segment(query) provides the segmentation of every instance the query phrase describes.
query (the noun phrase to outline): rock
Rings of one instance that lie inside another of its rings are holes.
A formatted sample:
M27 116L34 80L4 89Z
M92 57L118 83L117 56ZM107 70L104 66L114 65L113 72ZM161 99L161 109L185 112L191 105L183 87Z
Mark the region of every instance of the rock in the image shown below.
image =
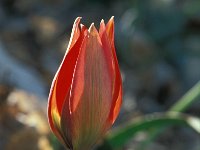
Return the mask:
M49 127L46 114L46 102L34 95L26 93L25 91L19 90L14 90L9 93L7 98L6 98L4 103L0 105L0 139L4 139L0 141L0 149L9 150L14 150L12 149L19 150L53 150L51 146L48 138L50 133ZM0 94L0 98L1 97L6 94Z

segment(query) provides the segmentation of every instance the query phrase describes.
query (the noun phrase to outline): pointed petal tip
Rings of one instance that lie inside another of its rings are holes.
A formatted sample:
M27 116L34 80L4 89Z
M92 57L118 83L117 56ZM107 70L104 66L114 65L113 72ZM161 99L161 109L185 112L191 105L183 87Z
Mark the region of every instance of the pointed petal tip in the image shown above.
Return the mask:
M89 28L88 31L90 34L94 36L98 34L98 32L94 24L95 23L92 23Z
M75 23L79 23L82 18L83 17L77 17L74 22Z
M86 28L84 27L86 26L81 23L80 25L81 29Z
M95 27L94 24L95 23L92 23L89 28L88 30L89 32L93 31Z
M100 23L100 28L104 27L103 28L105 27L105 23L103 19L102 19Z
M108 21L108 23L114 23L114 18L116 17L112 16Z
M104 19L102 19L100 23L100 24L104 23Z
M79 17L76 18L77 21L79 18L79 20L83 18L79 16Z
M108 22L114 23L114 16L112 16L109 20Z

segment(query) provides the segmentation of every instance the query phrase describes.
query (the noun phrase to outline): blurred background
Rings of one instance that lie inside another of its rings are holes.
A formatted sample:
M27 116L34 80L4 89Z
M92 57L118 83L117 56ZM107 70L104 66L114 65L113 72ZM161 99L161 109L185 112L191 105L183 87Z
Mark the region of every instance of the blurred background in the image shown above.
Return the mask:
M61 61L66 49L69 40L74 19L78 16L83 16L82 23L89 27L90 23L94 22L97 28L102 18L107 22L111 16L115 16L115 41L124 87L124 97L122 109L115 125L116 126L120 125L135 117L156 112L165 112L185 93L196 83L200 80L200 0L194 0L85 0L1 0L0 3L0 150L63 150L63 148L50 133L46 115L47 98L52 79ZM160 134L158 138L151 142L145 150L200 150L200 135L188 128L172 126ZM127 150L136 150L144 139L146 134L141 133L126 144L120 149ZM200 116L200 100L188 109L185 113L198 117Z

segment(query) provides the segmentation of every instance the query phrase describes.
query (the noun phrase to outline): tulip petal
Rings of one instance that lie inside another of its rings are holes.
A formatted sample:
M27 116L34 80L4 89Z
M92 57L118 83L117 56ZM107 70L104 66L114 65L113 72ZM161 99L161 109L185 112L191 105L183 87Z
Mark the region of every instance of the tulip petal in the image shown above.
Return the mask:
M80 35L79 25L81 17L77 17L74 23L71 34L69 42L68 47L66 51L67 54L68 52L74 45L78 39Z
M53 91L57 91L60 93L58 94L57 94L56 98L52 100L56 101L57 107L59 114L61 113L63 101L64 101L66 94L69 89L72 79L73 72L76 60L79 53L79 46L82 42L82 41L81 37L78 43L73 47L75 48L71 48L71 50L67 55L66 53L61 64L54 78L51 89L50 94L51 96L52 92ZM74 24L74 28L76 28L77 29L73 29L72 34L73 36L74 34L73 30L74 31L78 31L77 33L81 32L77 30L79 30L79 26L78 27L77 22L79 25L80 20L80 18L77 18ZM55 85L56 85L57 88L55 89ZM72 37L71 39L73 39Z
M113 124L117 117L119 113L122 102L122 84L120 72L118 63L115 49L114 44L114 17L111 17L111 18L105 27L104 21L101 21L100 28L100 34L102 42L104 46L110 47L111 50L112 48L112 54L114 62L115 78L114 76L115 82L113 83L115 83L114 87L113 96L112 104L110 113L109 118L108 120Z
M52 90L51 94L49 98L48 109L48 117L50 126L52 130L59 140L64 144L65 144L64 139L63 141L62 135L59 129L60 120L60 116L57 110L56 105L57 107L56 102L56 96L55 98L56 94L55 95L56 91L57 90ZM56 88L56 83L55 86Z
M66 118L67 115L62 115L61 122L62 126L71 132L71 137L74 149L86 149L91 147L104 133L105 124L110 112L111 103L113 86L114 82L112 73L114 72L112 65L113 65L111 54L111 50L109 51L103 49L101 41L99 34L93 24L92 24L89 30L88 36L87 36L82 45L81 49L75 68L72 85L70 92L70 98L68 106L64 104L63 110L67 110L69 108L64 108L69 106L70 110L69 118ZM70 117L70 123L68 122Z
M102 39L102 34L105 32L106 28L103 18L100 23L99 34Z
M84 31L85 33L86 28L82 27L80 36L78 38L71 48L70 49L65 55L61 64L53 80L49 96L48 109L48 117L50 126L52 130L59 139L63 139L63 135L61 135L60 126L60 117L64 101L67 94L69 90L72 81L73 71L74 73L74 68L80 49L84 36ZM78 18L78 22L76 19L74 27L77 28L72 30L79 30L80 30L78 25L80 21L80 18ZM78 31L79 34L80 31Z
M113 101L111 110L113 109L114 111L110 113L110 118L112 121L113 124L116 119L119 113L122 102L122 81L120 72L119 67L118 61L117 59L116 52L114 44L114 15L108 22L106 26L106 31L111 43L112 51L114 59L115 65L115 71L116 75L115 84L115 89L113 97Z
M111 110L114 110L112 111L110 111L109 119L111 122L113 124L117 117L119 113L121 107L122 101L122 87L120 84L119 88L119 92L118 90L116 87L115 92L115 93L113 97L115 98L116 96L116 100L114 101L113 102L111 108ZM116 92L118 91L118 93Z
M112 111L112 109L115 110L110 113L110 118L112 121L113 124L116 119L120 110L120 109L122 102L122 83L119 67L116 54L114 43L114 16L112 17L111 18L106 25L106 30L108 37L110 40L113 54L114 58L115 66L116 76L115 85L116 83L115 90L113 97L113 100L116 100L111 104L113 104L111 109Z
M114 46L114 16L112 16L106 25L106 30L108 37L109 38L112 45Z

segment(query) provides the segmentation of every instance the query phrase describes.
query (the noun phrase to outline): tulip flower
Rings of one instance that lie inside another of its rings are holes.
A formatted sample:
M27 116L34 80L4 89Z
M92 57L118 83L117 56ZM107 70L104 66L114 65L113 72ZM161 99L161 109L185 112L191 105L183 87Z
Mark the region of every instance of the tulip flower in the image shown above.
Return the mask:
M69 44L61 64L53 80L49 96L48 105L48 118L51 129L56 136L64 145L67 149L74 150L87 150L92 149L99 139L101 139L108 129L112 126L118 115L122 101L122 82L114 44L114 17L111 18L106 25L102 19L99 30L98 32L93 22L88 29L80 23L81 18L79 16L74 23Z

